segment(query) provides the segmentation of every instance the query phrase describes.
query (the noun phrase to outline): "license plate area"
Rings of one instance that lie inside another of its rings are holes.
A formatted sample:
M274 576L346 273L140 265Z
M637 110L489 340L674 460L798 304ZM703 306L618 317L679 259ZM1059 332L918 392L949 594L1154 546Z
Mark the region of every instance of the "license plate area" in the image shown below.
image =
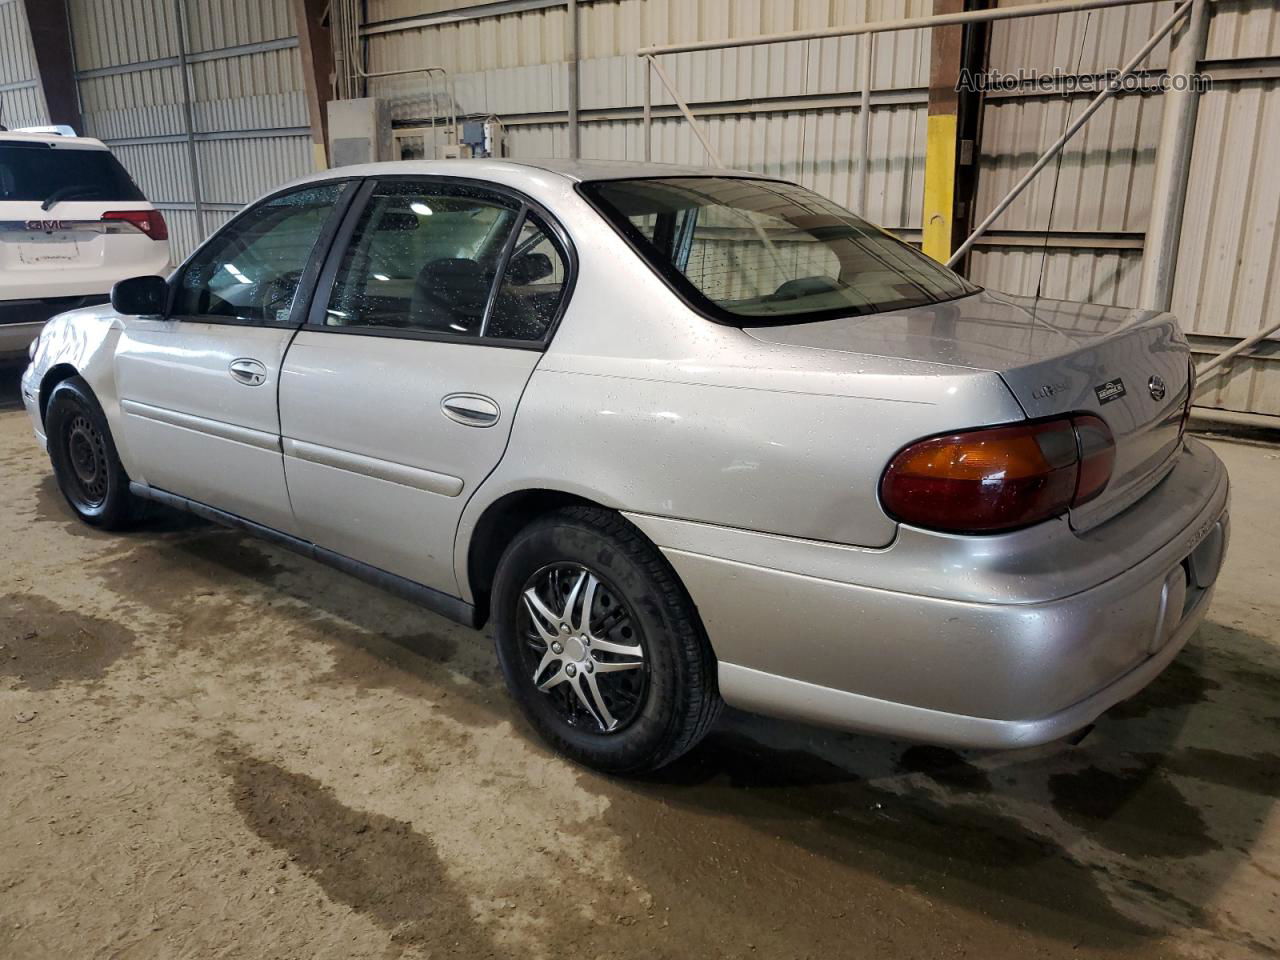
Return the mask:
M98 231L77 223L60 224L56 229L37 229L20 223L0 222L0 265L12 269L56 268L83 262L86 256L93 253L93 242L100 235Z
M17 259L20 264L28 266L40 266L57 265L77 262L80 258L80 237L78 233L69 231L61 231L47 234L33 233L19 236L16 246Z

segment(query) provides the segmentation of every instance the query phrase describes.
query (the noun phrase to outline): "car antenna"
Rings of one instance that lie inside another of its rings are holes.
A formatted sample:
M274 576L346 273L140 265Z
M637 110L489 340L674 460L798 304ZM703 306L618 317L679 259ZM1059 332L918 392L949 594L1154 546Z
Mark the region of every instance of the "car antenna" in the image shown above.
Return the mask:
M1037 314L1039 300L1042 294L1053 213L1055 208L1063 160L1066 150L1065 146L1057 153L1048 217L1044 233L1044 240L1034 297L1032 313L1033 317ZM1082 34L1080 48L1077 58L1075 77L1080 76L1087 35L1093 12L1088 10ZM1070 125L1072 117L1072 109L1069 102L1063 127L1064 134Z

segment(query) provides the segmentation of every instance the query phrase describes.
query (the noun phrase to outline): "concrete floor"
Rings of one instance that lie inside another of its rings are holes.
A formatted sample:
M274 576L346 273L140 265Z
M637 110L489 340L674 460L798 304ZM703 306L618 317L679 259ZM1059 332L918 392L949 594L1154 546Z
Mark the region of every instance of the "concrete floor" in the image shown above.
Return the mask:
M614 781L568 765L535 742L503 692L487 639L291 554L179 516L165 516L126 536L99 535L73 521L32 441L11 377L3 382L0 439L5 495L0 534L0 957L802 957L1275 956L1280 948L1280 582L1279 449L1215 440L1234 477L1234 544L1209 622L1168 672L1138 699L1111 712L1083 744L1000 754L965 754L730 715L695 754L647 782Z

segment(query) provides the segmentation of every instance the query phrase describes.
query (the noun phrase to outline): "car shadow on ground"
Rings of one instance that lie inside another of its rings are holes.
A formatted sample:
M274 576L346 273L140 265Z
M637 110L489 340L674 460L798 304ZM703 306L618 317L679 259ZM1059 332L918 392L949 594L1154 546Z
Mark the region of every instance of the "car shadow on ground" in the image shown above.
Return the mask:
M954 750L832 732L732 712L699 748L637 788L704 812L739 817L828 859L855 864L935 897L1075 943L1112 946L1182 928L1218 926L1204 907L1247 860L1280 792L1280 759L1272 746L1280 726L1280 665L1273 647L1250 633L1208 622L1167 671L1137 697L1110 710L1078 747L1061 742L1034 749L993 753ZM1269 953L1280 944L1275 935L1258 933L1252 945Z
M0 411L15 409L21 409L22 405L20 383L23 366L15 363L0 362Z

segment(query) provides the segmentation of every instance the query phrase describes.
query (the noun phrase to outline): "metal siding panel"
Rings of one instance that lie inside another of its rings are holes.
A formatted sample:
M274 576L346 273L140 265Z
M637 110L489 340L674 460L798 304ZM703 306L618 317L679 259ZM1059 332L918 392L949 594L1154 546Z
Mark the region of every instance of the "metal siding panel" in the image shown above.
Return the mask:
M0 1L0 85L33 80L36 76L36 72L29 28L23 4L17 0Z
M147 197L158 206L168 203L190 203L194 199L191 188L191 177L189 169L185 142L167 142L150 144L121 144L113 147L113 152L129 172Z
M1280 80L1217 83L1212 91L1202 96L1192 158L1191 180L1181 238L1172 307L1191 332L1245 337L1274 321L1280 298L1280 178L1275 177L1273 158L1280 154ZM1271 376L1280 375L1280 369L1273 363Z
M0 91L0 122L9 127L15 127L47 124L49 119L42 89L39 85L29 26L23 4L17 0L0 3L0 87L18 84L22 86Z
M1048 225L1052 205L1052 228L1062 231L1130 232L1144 230L1149 215L1151 186L1163 104L1157 95L1119 95L1108 102L1064 149L1056 200L1054 196L1055 165L1054 161L1013 203L995 224L994 229L1019 230L1044 230ZM988 100L984 117L978 194L975 205L980 216L993 208L1061 132L1070 117L1078 116L1088 101L1085 97L1062 98L1012 97Z
M1205 57L1211 60L1274 56L1280 55L1280 9L1273 0L1218 0L1213 5Z
M1066 73L1098 74L1118 66L1142 45L1171 14L1176 6L1175 0L1161 0L1161 2L1106 9L994 22L991 26L989 69L1015 74L1018 70L1035 70L1043 74L1057 68ZM1169 38L1164 38L1147 59L1147 68L1162 69L1168 64ZM1000 0L998 7L1032 6L1041 0Z
M80 71L175 56L177 51L173 0L68 0L76 65Z
M184 130L181 83L178 70L173 66L79 80L79 88L86 135L105 139L133 138L181 134Z
M193 53L267 41L294 36L296 32L290 1L285 0L184 0L189 33L188 50Z
M1141 270L1141 252L1134 250L1102 250L1049 248L1047 252L1038 247L978 246L972 254L970 276L975 282L993 289L1021 295L1034 295L1043 265L1044 280L1042 294L1045 298L1125 306L1136 306Z
M310 137L292 136L200 141L196 143L197 163L200 171L203 199L209 203L227 203L244 204L273 188L312 172L312 154Z
M0 92L0 102L3 106L2 120L6 126L17 127L49 124L50 120L41 88L38 85Z
M194 63L190 65L194 101L193 108L196 131L208 132L298 127L310 125L301 71L299 50L291 48Z

